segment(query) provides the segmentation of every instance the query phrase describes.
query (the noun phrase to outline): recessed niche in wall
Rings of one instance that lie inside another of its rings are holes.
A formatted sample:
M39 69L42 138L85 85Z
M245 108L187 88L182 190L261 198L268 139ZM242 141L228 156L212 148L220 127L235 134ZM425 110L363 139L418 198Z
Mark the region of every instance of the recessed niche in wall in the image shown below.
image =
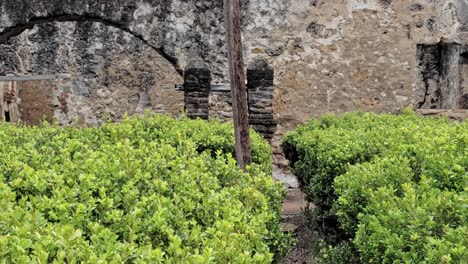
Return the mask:
M34 125L38 124L45 118L49 121L53 121L54 111L53 98L55 83L56 81L39 80L17 81L7 80L9 81L0 80L0 110L3 115L1 119L7 122L16 122L20 121L27 124ZM8 79L8 77L0 77L4 79Z
M419 94L417 106L420 109L468 109L468 72L467 53L468 49L466 45L439 43L437 44L421 44L417 46L418 83L418 88Z
M460 107L464 109L468 109L468 45L464 50L464 51L461 55L461 79L462 77L461 84L461 94L459 103Z
M0 120L8 122L15 122L19 120L18 115L19 114L17 106L17 87L16 82L0 82Z

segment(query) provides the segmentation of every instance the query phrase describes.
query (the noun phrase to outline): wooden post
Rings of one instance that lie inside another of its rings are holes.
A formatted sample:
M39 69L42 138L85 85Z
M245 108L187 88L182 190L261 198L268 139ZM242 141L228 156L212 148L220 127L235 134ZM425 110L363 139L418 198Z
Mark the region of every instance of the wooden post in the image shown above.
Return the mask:
M238 164L245 172L246 166L251 163L251 151L249 129L247 95L245 81L244 66L242 50L241 28L240 21L240 0L224 0L225 23L229 58L229 65L231 85L234 128L235 128L236 154Z

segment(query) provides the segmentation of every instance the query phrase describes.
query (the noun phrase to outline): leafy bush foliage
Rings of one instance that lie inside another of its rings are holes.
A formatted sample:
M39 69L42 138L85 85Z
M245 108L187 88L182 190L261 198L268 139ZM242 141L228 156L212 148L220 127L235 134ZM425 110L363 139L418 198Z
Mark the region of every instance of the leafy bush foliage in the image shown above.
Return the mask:
M360 263L359 259L359 255L356 251L356 249L353 244L349 241L342 241L335 246L325 244L327 243L322 243L322 247L319 255L315 259L317 263L322 264L336 264L341 263L352 264L356 264Z
M350 113L339 117L327 116L319 120L312 120L288 135L283 143L283 147L308 198L317 208L312 212L314 224L327 234L336 234L336 239L328 242L338 245L335 252L339 257L345 252L357 252L362 263L460 263L468 258L467 250L468 240L467 220L468 214L467 201L468 163L468 123L453 123L444 119L421 118L409 110L400 115L379 115L367 113ZM331 252L327 250L326 258L332 259ZM351 241L355 248L350 248L347 241Z
M285 194L283 188L271 179L271 149L257 134L253 134L253 156L255 162L246 174L238 169L232 156L234 139L231 126L217 122L194 121L185 119L179 120L163 116L148 116L127 119L119 124L106 124L99 128L62 128L46 125L39 127L22 127L0 124L0 248L0 259L5 263L233 263L268 263L285 251L287 239L280 231L280 206Z

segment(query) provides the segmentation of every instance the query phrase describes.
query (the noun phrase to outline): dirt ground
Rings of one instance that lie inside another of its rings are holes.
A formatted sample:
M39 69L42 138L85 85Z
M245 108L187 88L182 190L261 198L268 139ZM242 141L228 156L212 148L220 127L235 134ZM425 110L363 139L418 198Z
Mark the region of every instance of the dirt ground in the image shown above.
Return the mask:
M315 259L319 252L319 243L318 234L310 230L307 226L306 220L303 214L298 215L289 217L284 220L284 223L292 225L298 227L294 232L294 236L297 240L295 245L291 249L287 255L282 262L284 264L291 264L295 263L306 264L313 264L317 263Z
M279 263L290 264L294 263L307 264L313 264L317 263L315 259L319 252L319 239L318 234L312 231L308 228L306 219L304 215L304 209L308 207L312 208L305 200L305 194L299 190L296 177L288 171L285 171L275 167L274 172L274 177L279 181L283 182L288 192L288 194L283 204L283 231L288 232L292 232L296 240L295 245L290 250L286 257Z

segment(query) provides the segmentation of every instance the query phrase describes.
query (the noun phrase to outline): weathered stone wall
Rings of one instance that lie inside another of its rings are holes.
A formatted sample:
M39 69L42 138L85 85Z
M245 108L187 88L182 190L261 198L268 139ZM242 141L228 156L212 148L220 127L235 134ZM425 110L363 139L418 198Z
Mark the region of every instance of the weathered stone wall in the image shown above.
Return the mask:
M275 93L274 112L279 125L278 132L273 143L277 151L283 133L290 130L310 117L332 112L337 113L358 110L382 112L398 110L406 106L418 106L421 87L417 76L420 71L416 62L417 43L433 44L441 42L467 43L468 38L460 32L467 29L461 26L468 16L466 12L467 1L415 1L397 0L391 1L369 0L338 0L322 1L296 0L294 1L275 1L276 5L284 5L285 13L270 13L271 21L261 21L259 17L247 28L245 36L248 49L248 58L257 55L269 57L275 69ZM253 10L263 10L260 4ZM276 153L278 160L282 160L280 153Z
M226 82L228 74L221 1L205 0L24 0L0 0L0 75L19 74L69 73L73 76L69 85L64 88L70 111L65 113L55 110L63 123L68 123L78 116L86 123L99 123L105 112L117 119L125 112L136 113L146 108L176 114L183 109L184 94L175 90L173 85L184 82L180 74L190 61L199 60L210 65L214 82L221 83ZM308 118L331 112L338 113L354 110L377 111L396 111L406 106L421 105L421 89L426 89L419 79L421 71L417 58L417 44L451 43L468 44L468 0L242 0L244 51L247 65L259 57L266 58L275 70L273 109L275 119L279 124L273 144L277 147L283 134ZM226 93L210 93L210 115L226 118L229 114Z
M27 29L19 35L10 39L4 44L0 46L0 56L3 60L0 64L0 75L12 74L21 75L38 75L64 73L72 75L72 79L57 88L56 94L66 98L64 102L67 107L56 107L55 116L60 124L69 124L77 120L87 124L99 124L105 115L115 119L120 119L125 112L131 114L142 112L148 108L158 112L180 113L183 108L183 95L174 90L174 82L181 82L181 77L172 65L155 50L131 34L120 29L98 22L78 21L80 22L50 22L36 25L31 29ZM36 90L38 94L47 92L47 86L37 85Z
M418 45L417 52L417 63L420 70L418 76L419 82L416 84L421 87L419 96L416 97L418 102L417 109L467 109L468 99L468 87L465 81L465 50L468 50L468 45L437 43L439 44Z

